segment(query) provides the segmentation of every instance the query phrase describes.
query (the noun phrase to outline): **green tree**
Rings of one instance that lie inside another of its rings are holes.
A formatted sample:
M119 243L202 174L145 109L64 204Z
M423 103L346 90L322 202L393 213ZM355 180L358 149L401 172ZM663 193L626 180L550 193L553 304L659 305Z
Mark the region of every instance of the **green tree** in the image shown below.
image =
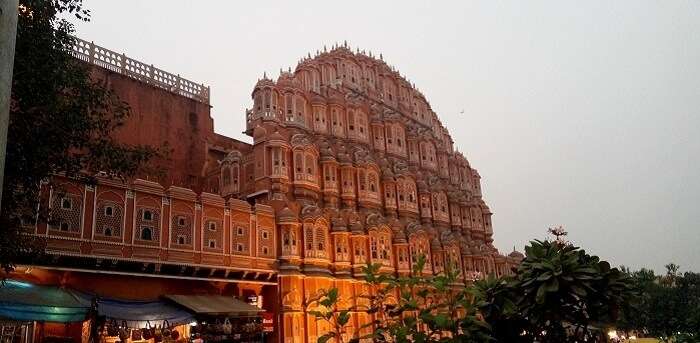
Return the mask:
M513 285L513 279L509 277L498 278L490 275L483 279L475 281L471 287L471 291L475 298L475 303L476 307L483 318L492 328L492 335L496 341L500 342L519 343L532 342L534 338L529 323L522 315L516 303L517 299L516 289L512 287Z
M459 285L459 273L456 269L448 267L444 273L434 276L427 276L422 274L425 258L421 256L408 275L398 277L381 273L381 264L368 265L364 267L365 279L371 291L361 297L369 301L366 307L352 309L356 311L364 311L372 316L373 320L360 329L371 327L371 334L360 336L359 331L354 333L351 340L368 339L378 342L485 342L492 341L488 324L479 318L473 301L473 297L467 288ZM322 308L310 312L319 320L326 320L333 330L318 338L318 343L324 343L333 340L343 343L343 334L347 332L345 310L332 313L338 298L336 288L323 292L318 302Z
M619 322L619 326L624 329L637 331L670 342L700 342L700 274L691 272L679 273L679 266L671 263L666 266L667 271L665 275L656 275L652 270L644 269L629 273L636 294L635 301L623 310L623 315Z
M83 8L82 0L21 0L19 14L11 100L4 188L0 221L0 265L7 270L19 259L41 253L41 245L20 233L21 221L49 220L50 214L36 212L41 182L57 174L87 182L95 181L90 177L98 172L105 172L114 177L128 177L134 175L157 150L149 147L120 144L111 135L124 121L130 113L129 107L104 85L92 79L89 66L73 57L71 51L74 44L73 25L64 18L72 16L78 20L89 21L90 12Z
M530 325L530 331L539 342L563 342L573 339L596 339L607 326L615 322L620 307L627 302L631 294L631 287L626 275L616 268L611 268L609 263L587 253L583 250L570 244L559 241L535 241L525 248L526 257L517 268L515 278L511 286L517 296L516 302L520 315L527 319Z
M328 290L322 290L320 294L308 303L315 308L307 312L314 316L318 322L320 320L327 322L332 330L318 337L317 343L325 343L332 340L339 343L344 343L349 333L347 326L351 317L350 309L338 309L339 291L336 287Z

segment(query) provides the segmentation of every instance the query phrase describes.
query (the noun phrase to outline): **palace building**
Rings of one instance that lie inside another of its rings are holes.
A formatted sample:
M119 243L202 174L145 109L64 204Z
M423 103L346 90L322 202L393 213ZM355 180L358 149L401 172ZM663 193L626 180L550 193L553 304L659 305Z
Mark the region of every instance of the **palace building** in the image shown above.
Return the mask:
M303 58L294 70L282 71L276 80L263 76L252 88L252 108L245 111L246 134L253 138L250 144L215 133L209 105L209 88L78 38L74 56L94 66L94 78L108 86L131 107L132 115L115 135L125 143L169 147L168 157L156 161L163 171L124 182L99 174L97 185L87 185L59 177L46 187L41 205L51 207L52 223L27 224L27 232L45 239L47 259L22 268L31 280L42 283L66 285L83 291L123 299L156 299L166 294L223 295L252 300L275 317L274 341L312 343L328 329L307 314L307 301L322 289L339 288L342 307L350 308L366 290L361 269L368 263L382 263L382 272L398 275L407 274L418 255L426 256L425 274L439 274L449 266L457 267L465 284L488 274L507 275L523 256L517 252L503 256L493 245L492 213L482 197L481 176L460 151L423 94L380 57L349 49L345 44ZM370 321L372 315L356 310L350 325L357 328Z

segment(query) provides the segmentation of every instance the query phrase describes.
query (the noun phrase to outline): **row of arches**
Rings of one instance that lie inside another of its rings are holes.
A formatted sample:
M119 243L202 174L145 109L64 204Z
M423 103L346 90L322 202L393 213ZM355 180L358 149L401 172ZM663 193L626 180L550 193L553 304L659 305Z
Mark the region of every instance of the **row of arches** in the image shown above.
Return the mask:
M459 245L456 241L448 241L442 244L435 245L430 243L429 235L424 231L415 232L410 234L406 243L397 243L393 241L392 231L386 226L373 227L368 230L366 235L351 235L347 232L331 232L327 221L322 216L314 220L306 220L300 226L292 225L281 225L282 237L281 247L283 260L296 256L300 258L325 260L329 262L345 262L356 265L361 265L367 263L379 263L386 267L407 271L420 260L424 261L423 271L429 273L439 273L451 267L461 272L493 272L485 262L474 263L470 261L464 261ZM298 226L301 231L297 231Z

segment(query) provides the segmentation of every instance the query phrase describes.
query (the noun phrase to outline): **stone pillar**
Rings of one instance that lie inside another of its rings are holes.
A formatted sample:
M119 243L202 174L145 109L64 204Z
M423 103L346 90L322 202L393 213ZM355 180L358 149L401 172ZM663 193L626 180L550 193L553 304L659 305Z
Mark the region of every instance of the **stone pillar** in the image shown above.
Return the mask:
M0 0L0 200L2 195L7 137L7 131L9 120L9 108L11 96L11 90L14 58L18 13L18 0Z

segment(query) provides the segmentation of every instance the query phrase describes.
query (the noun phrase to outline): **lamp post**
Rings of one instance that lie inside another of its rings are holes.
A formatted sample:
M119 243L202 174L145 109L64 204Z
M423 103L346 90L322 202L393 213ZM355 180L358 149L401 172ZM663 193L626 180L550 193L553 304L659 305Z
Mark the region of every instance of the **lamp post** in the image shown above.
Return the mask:
M7 132L9 121L9 110L11 95L11 91L13 67L18 15L19 0L0 0L0 202L2 197L2 188L3 184L7 139Z

